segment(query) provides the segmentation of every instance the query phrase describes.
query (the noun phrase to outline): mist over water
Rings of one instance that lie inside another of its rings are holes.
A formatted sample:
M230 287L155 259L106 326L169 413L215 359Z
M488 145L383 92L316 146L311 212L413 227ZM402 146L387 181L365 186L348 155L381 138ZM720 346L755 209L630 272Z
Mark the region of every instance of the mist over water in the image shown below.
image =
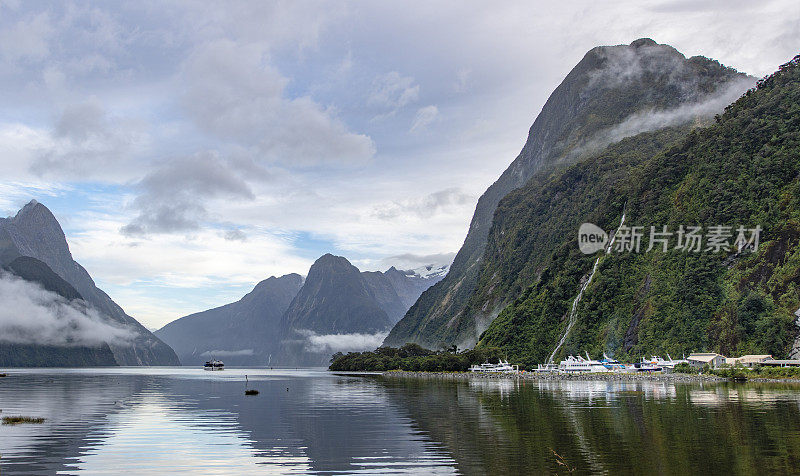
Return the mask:
M545 381L480 379L453 381L372 376L335 375L321 370L286 370L232 369L214 373L188 368L121 368L72 370L12 369L0 382L0 406L3 416L20 415L46 417L44 425L0 425L0 474L102 474L108 472L138 474L314 474L326 473L495 474L531 474L564 472L553 451L579 473L644 474L648 473L743 474L753 472L788 473L800 456L800 396L795 385L680 384L665 382ZM245 387L259 390L259 396L244 396Z

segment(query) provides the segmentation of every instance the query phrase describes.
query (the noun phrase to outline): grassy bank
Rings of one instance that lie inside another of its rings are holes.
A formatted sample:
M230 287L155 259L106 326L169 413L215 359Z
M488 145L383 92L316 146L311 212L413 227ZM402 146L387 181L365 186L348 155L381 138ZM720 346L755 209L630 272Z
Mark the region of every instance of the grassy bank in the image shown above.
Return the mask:
M46 419L38 417L14 416L2 417L2 423L5 425L13 425L26 423L33 424L42 424Z

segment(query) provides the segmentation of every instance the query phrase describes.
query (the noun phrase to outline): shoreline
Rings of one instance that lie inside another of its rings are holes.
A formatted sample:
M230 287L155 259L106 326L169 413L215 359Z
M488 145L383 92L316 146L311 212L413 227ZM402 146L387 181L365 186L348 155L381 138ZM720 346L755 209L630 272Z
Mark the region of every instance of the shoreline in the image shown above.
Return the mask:
M640 373L570 373L572 374L526 372L522 373L484 373L462 372L435 372L413 371L385 371L378 374L384 377L456 380L518 380L541 381L603 381L616 382L639 381L664 382L730 382L730 379L713 375L686 374L676 373L654 373L650 374ZM800 379L749 378L745 381L736 383L775 383L796 384L800 387Z

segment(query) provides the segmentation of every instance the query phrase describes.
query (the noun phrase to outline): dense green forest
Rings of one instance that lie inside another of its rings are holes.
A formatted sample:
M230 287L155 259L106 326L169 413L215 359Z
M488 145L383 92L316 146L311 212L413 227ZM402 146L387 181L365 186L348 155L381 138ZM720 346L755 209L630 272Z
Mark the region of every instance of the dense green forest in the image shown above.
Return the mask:
M566 327L569 309L597 256L601 256L597 272L578 306L577 320L558 356L587 351L595 355L605 352L626 359L653 353L678 355L694 351L717 351L728 354L768 353L781 358L788 356L797 333L794 313L800 306L800 70L799 56L730 105L711 125L690 130L669 129L625 139L592 158L546 177L536 177L501 201L494 218L479 287L484 297L516 288L521 296L505 308L480 337L479 347L500 347L513 361L530 367L546 359ZM677 231L680 226L701 226L705 234L715 226L730 226L735 240L737 226L761 227L759 249L707 251L695 252L674 249L675 236L667 253L658 248L647 252L650 226ZM586 220L610 231L618 226L624 211L627 225L645 229L641 251L586 256L579 251L576 240L578 226Z
M503 354L498 348L485 347L458 352L457 348L438 351L428 350L416 344L410 343L399 348L381 347L372 352L351 352L347 354L337 353L332 358L329 370L336 371L381 371L394 370L417 371L445 371L449 372L458 371L467 371L471 365L487 362L496 363Z

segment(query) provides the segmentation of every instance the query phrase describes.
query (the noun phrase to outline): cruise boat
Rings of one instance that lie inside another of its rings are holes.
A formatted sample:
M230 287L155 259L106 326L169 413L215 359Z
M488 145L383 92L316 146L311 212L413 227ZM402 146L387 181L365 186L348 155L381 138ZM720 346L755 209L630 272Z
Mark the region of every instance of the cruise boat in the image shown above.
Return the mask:
M224 370L224 364L223 362L219 360L213 359L214 360L206 361L204 365L204 370L214 371L223 370Z
M469 370L472 372L503 372L507 373L512 372L518 372L518 365L511 365L506 361L500 359L498 364L484 363L485 364L475 365L471 366Z
M585 359L579 356L569 356L564 360L559 363L559 372L566 373L602 372L608 372L609 370L602 362L590 359L587 353L587 358Z
M632 370L638 372L660 372L663 370L663 366L658 363L664 360L654 356L649 359L643 358L641 362L634 363Z

